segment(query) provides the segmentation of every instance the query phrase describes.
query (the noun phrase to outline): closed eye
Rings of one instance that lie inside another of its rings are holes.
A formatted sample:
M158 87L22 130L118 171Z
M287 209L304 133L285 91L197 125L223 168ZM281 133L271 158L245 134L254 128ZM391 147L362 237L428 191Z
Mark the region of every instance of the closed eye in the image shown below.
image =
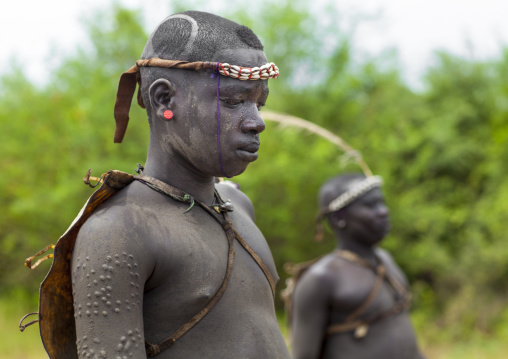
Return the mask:
M222 102L228 107L232 108L236 107L244 102L243 100L227 99L221 99Z

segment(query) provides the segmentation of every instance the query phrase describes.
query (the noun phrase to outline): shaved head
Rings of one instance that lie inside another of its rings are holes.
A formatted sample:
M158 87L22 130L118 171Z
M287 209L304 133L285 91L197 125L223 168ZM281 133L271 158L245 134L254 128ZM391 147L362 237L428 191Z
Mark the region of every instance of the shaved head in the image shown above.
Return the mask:
M213 14L196 11L186 11L168 17L159 24L148 39L141 57L143 59L156 58L194 62L196 61L227 62L227 49L253 49L263 51L263 46L257 36L248 28L232 21ZM171 81L179 83L178 79L185 75L186 70L169 70L155 67L141 68L141 91L145 104L149 104L148 89L153 82L159 78L167 78L171 73ZM234 64L242 66L244 64Z

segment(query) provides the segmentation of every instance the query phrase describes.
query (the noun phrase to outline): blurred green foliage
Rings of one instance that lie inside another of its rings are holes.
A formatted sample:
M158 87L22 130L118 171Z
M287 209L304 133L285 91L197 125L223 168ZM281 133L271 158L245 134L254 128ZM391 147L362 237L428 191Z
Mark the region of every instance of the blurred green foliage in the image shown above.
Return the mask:
M352 37L339 29L335 19L341 19L332 5L318 15L307 2L286 0L275 3L262 2L257 12L231 7L221 15L251 27L262 38L268 58L279 66L282 78L271 82L268 108L308 119L338 134L361 152L373 171L386 179L384 190L391 211L393 230L383 244L393 255L413 283L415 320L418 326L436 328L453 338L463 338L475 334L508 336L505 279L508 273L507 225L504 221L508 210L508 183L504 164L508 161L508 48L500 59L488 61L477 61L437 52L437 63L425 74L425 91L413 92L402 79L394 56L357 62ZM50 243L54 243L72 221L92 191L80 182L89 167L98 175L112 168L133 173L136 163L145 161L148 141L148 127L144 110L134 106L124 144L113 144L114 121L112 112L119 75L138 59L147 37L138 12L115 7L87 21L91 45L66 58L51 74L48 85L38 86L25 78L22 68L16 67L0 78L0 112L2 165L0 209L0 292L3 298L33 292L30 301L35 305L38 285L49 268L49 261L31 273L22 264L24 259ZM281 278L278 289L282 289L286 275L282 268L284 263L308 260L331 250L335 244L330 233L320 245L312 241L318 189L327 178L342 172L360 170L352 165L342 167L338 149L321 139L298 130L268 124L262 138L261 158L235 179L254 202L258 224L270 244Z

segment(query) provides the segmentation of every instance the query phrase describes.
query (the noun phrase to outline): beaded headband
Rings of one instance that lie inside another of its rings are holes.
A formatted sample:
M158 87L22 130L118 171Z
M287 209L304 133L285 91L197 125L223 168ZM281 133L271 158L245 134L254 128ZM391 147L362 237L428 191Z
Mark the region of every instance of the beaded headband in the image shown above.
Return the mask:
M141 67L154 67L195 70L197 71L206 69L213 70L221 75L242 80L264 80L279 77L279 68L273 63L268 63L262 66L253 68L243 67L226 63L201 61L195 62L172 60L168 60L156 58L138 60L135 65L121 75L118 88L114 112L116 127L114 141L116 143L121 143L126 131L129 119L129 112L136 85L141 83L140 70ZM138 91L137 100L138 104L143 108L145 108L140 91Z
M333 200L332 200L328 206L320 211L316 218L316 231L314 237L314 241L320 242L323 237L323 226L322 221L327 214L336 212L350 204L371 190L382 185L383 181L381 177L376 175L377 176L369 176L362 180L347 191L343 193Z
M345 207L372 189L381 186L383 182L381 176L372 176L364 178L360 183L355 185L349 190L343 193L335 199L331 201L327 208L326 212L328 213L335 212Z

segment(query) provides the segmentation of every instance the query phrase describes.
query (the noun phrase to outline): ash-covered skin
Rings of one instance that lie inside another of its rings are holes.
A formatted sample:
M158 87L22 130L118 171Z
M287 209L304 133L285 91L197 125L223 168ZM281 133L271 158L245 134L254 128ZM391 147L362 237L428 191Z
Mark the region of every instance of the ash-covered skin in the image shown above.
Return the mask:
M73 253L72 271L79 357L86 358L92 348L95 355L104 349L108 358L145 358L144 340L157 344L167 339L208 303L221 285L226 269L228 254L228 244L223 228L198 205L185 214L190 204L178 202L135 181L106 202L90 217L80 230ZM150 140L144 173L178 188L209 205L215 202L214 191L218 190L223 199L230 199L236 209L228 216L236 229L261 258L274 278L278 277L270 250L262 234L255 225L252 204L245 194L228 185L215 184L215 176L222 176L217 144L217 78L212 77L213 71L170 70L158 68L141 68L141 90L150 123ZM213 310L170 348L160 353L156 358L290 358L277 322L271 288L263 272L239 243L234 242L235 261L227 289ZM247 67L261 66L268 62L258 39L249 29L214 15L191 11L168 18L159 25L147 42L142 58L158 57L168 59L194 61L219 61ZM228 176L240 175L256 158L264 123L258 110L266 102L268 94L268 80L242 81L221 76L219 94L220 136L223 167ZM167 109L175 115L168 122L163 115ZM89 338L99 338L98 344ZM83 349L85 335L87 348Z
M292 329L293 357L310 359L314 358L337 359L347 358L370 359L423 359L418 347L415 334L407 310L371 324L366 335L361 338L355 338L353 331L326 336L326 330L330 325L343 323L348 316L360 307L369 295L377 278L377 274L372 269L347 260L332 252L312 265L302 276L296 285L293 297L293 313ZM407 279L388 252L376 246L386 235L390 227L389 212L380 188L374 188L341 210L326 215L337 240L337 249L351 251L375 267L380 259L389 274L408 289ZM327 208L330 202L366 177L359 174L337 176L325 183L320 190L320 208ZM393 288L385 282L377 296L367 309L359 318L365 320L391 309L395 304L397 299Z
M139 276L137 271L138 265L134 259L134 255L124 252L104 256L103 260L93 264L94 259L90 260L90 256L86 256L82 264L81 257L75 258L75 265L73 273L73 290L75 314L75 319L93 325L97 318L101 316L105 319L112 315L121 315L122 311L131 311L141 307L141 294ZM78 353L85 357L107 358L108 352L100 341L101 336L97 333L92 340L88 341L88 335L84 335L80 340L79 336L77 340ZM138 347L139 337L125 341L126 336L122 336L116 350L127 355L131 346ZM123 280L129 280L129 290L118 293L114 285L118 276ZM77 298L85 298L82 292L86 292L86 300L82 303L77 301ZM132 336L133 331L131 330L127 333ZM80 286L75 285L80 282Z

